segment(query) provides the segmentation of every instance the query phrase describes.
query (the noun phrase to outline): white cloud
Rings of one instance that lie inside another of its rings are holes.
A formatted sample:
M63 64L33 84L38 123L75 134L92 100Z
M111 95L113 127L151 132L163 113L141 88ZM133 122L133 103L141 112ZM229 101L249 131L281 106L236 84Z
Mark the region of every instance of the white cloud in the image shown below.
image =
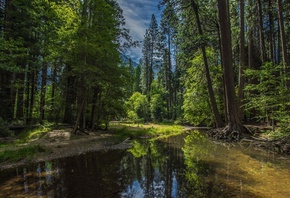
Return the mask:
M159 0L117 0L120 6L123 10L123 15L125 18L126 24L126 28L130 29L130 35L132 36L133 40L142 41L144 37L146 29L148 28L151 18L152 14L155 14L156 18L160 18L160 10L159 12L157 5L158 7ZM142 51L141 47L137 47L139 48L133 48L128 54L131 58L137 62L138 62L142 55Z

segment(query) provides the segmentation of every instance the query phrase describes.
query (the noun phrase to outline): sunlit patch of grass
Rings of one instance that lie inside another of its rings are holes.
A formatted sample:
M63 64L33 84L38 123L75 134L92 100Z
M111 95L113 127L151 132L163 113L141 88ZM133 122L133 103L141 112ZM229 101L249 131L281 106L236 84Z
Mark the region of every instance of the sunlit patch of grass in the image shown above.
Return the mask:
M124 139L126 138L135 139L139 137L144 136L147 134L148 134L148 129L139 127L133 127L118 125L120 126L110 127L110 129L114 131L114 133L118 139Z
M39 145L31 145L26 147L14 150L5 150L1 152L0 153L0 162L13 161L18 161L21 159L32 157L34 155L40 152L44 152L45 150L44 148Z
M144 124L140 125L137 124L119 123L119 125L114 125L109 128L116 132L114 133L119 137L123 138L130 137L131 139L135 139L144 136L146 137L159 139L162 138L166 138L166 137L178 135L184 132L184 127L177 125L168 125L162 124L164 125L154 124Z
M16 144L29 142L30 141L39 139L44 136L47 132L52 131L52 125L42 125L35 129L31 129L21 133L22 134L19 134L16 141L15 142Z
M151 133L155 135L157 139L167 138L167 137L179 135L183 133L185 129L184 127L177 125L157 125L159 126L154 126L150 131Z

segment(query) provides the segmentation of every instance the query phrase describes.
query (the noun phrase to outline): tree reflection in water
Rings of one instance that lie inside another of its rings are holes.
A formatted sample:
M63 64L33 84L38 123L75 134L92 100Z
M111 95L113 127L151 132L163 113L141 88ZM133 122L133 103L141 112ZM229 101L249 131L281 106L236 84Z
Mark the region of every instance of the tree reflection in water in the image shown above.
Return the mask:
M77 197L134 197L138 198L145 197L193 197L197 198L206 197L264 197L271 193L272 197L290 197L289 183L290 171L288 165L278 165L279 159L262 152L257 152L243 149L237 146L230 149L221 145L214 144L196 130L187 135L182 135L161 140L152 140L134 141L131 150L111 150L88 153L77 156L35 164L24 167L0 172L0 197ZM279 161L285 164L285 160Z
M198 155L206 155L196 144L194 148L190 146L195 139L191 137L185 138L185 148L181 149L184 144L184 139L185 135L172 138L168 138L164 140L158 140L135 141L129 152L124 150L113 150L91 153L32 165L18 170L23 176L21 177L15 176L15 170L10 170L6 172L6 176L0 178L0 197L13 197L22 195L40 197L190 197L190 195L201 195L203 187L193 187L193 184L198 185L202 184L201 180L194 176L204 172L201 161L196 161ZM4 188L16 181L13 186L18 185L18 190L10 191L10 188ZM184 162L184 152L186 157Z

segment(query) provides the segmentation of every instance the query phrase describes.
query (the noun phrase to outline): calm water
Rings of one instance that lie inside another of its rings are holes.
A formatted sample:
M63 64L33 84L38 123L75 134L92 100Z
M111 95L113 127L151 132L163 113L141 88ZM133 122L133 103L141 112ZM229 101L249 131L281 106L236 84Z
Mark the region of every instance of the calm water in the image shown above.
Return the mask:
M130 150L116 150L91 153L83 155L40 163L0 172L0 197L65 197L70 198L75 197L80 198L97 197L159 197L251 197L268 197L275 198L290 197L290 158L286 156L275 155L269 151L258 150L248 145L231 146L216 144L207 140L204 136L194 130L190 135L184 135L159 141L151 141L135 142Z

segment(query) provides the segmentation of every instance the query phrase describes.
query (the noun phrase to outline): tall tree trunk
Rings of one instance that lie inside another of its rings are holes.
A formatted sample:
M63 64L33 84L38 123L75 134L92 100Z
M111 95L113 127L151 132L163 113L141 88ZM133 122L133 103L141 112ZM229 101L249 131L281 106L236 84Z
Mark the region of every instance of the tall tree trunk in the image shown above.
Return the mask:
M245 58L245 34L244 15L244 0L240 0L240 56L239 75L239 82L238 97L239 115L242 120L243 116L243 106L242 108L243 102L243 98L244 94L243 92L245 80L244 77Z
M277 32L278 30L277 36L278 34L277 39L276 49L277 53L275 53L276 57L276 64L280 64L281 62L281 36L280 25L278 21L278 28Z
M91 125L90 127L93 132L95 129L96 112L96 107L97 107L96 103L97 103L98 92L96 90L93 95L92 101L91 116Z
M206 78L207 82L207 86L209 94L210 100L211 105L215 120L217 129L218 128L220 128L224 126L224 124L221 117L219 112L218 111L217 104L215 99L213 90L212 85L209 69L207 58L205 45L203 44L202 43L201 47L203 58L205 70ZM200 36L203 36L203 32L201 27L201 23L199 17L198 6L194 0L191 0L191 6L195 14L198 30Z
M75 81L74 77L69 74L71 71L72 70L70 66L68 64L66 68L67 71L66 71L68 75L67 78L66 90L65 101L65 108L63 122L66 123L71 124L73 121L73 115L72 106L75 100L75 91L74 87Z
M167 51L168 55L168 77L166 77L167 79L168 85L169 99L168 97L169 106L168 104L169 108L169 115L168 119L172 119L172 105L173 101L172 97L173 99L172 86L172 71L171 73L172 69L171 56L171 37L170 30L168 30L168 53Z
M42 75L41 88L40 105L40 123L43 123L43 121L45 118L45 100L46 94L47 78L47 64L48 63L44 62L42 70Z
M223 73L222 81L223 79L222 85L223 83L222 92L224 100L223 102L224 106L225 124L226 123L228 123L228 119L226 115L227 115L227 99L226 95L225 82L225 78ZM221 36L219 24L217 24L217 28L219 41L219 47L221 59L222 61L223 57L221 45ZM223 64L221 64L221 67L223 71Z
M267 56L266 58L265 42L263 28L263 16L261 0L258 0L258 4L259 16L259 35L260 43L261 57L262 65L266 62Z
M29 64L27 67L28 72L26 73L26 77L25 92L25 114L26 124L29 124L29 105L30 89L30 85L31 83L29 79L30 79L31 72L30 71Z
M255 60L255 50L253 34L254 31L252 26L249 26L248 35L248 65L250 69L258 69L258 67ZM254 109L250 111L250 119L256 117L257 113L258 113L256 109ZM259 82L254 78L248 83L255 85L257 85ZM257 91L251 91L251 94L255 94L254 95L258 94Z
M56 123L58 121L58 117L56 113L55 102L55 96L57 81L57 64L56 62L52 70L52 82L51 99L51 109L49 117L53 119Z
M36 71L37 70L33 69L29 72L31 72L30 77L30 96L29 101L28 118L28 124L32 124L33 118L33 111L35 99L36 84L37 80L36 82L37 76Z
M225 80L225 84L227 100L227 109L228 125L226 131L231 133L235 131L239 133L242 132L243 128L241 125L241 122L238 113L236 99L234 81L234 74L232 66L232 54L231 37L231 33L229 20L229 16L227 6L227 0L218 0L219 23L220 23L222 47L223 60L222 60L224 71L223 69Z
M17 102L16 106L17 104L16 118L21 119L24 117L24 94L25 88L24 90L24 85L21 85L18 90ZM24 73L20 73L18 76L19 81L24 83L26 81L24 80L25 76Z
M269 50L272 63L274 64L275 62L274 50L275 52L274 48L275 44L273 43L275 42L273 30L274 24L273 20L272 7L272 0L269 0L268 3L268 11L269 21L269 25L270 41L270 50Z
M82 112L83 112L83 108L85 101L85 97L83 97L81 104L79 104L77 116L74 127L72 133L75 134L76 134L77 130L78 129L81 116Z
M287 44L284 25L283 13L283 9L282 5L281 0L277 0L278 12L279 24L280 28L280 32L282 48L283 61L284 67L284 72L285 78L288 75L289 71L288 67L289 67L287 51ZM289 80L284 79L286 80L286 87L289 87L290 85L290 84Z

